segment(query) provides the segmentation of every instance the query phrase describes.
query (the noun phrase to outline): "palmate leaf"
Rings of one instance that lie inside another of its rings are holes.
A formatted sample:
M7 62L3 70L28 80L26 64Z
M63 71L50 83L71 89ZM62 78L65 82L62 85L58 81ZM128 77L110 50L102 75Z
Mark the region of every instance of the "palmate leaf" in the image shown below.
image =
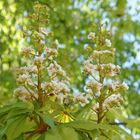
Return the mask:
M15 108L24 109L29 110L33 110L33 105L30 103L18 102L16 103L7 105L1 108L0 109L0 116L1 116L5 114L9 113L9 111Z
M24 115L20 115L16 117L14 117L8 120L7 123L5 133L7 137L8 140L13 140L19 136L24 132L32 130L35 125L33 122L27 119L27 115L25 113Z
M22 132L27 131L31 129L33 125L33 122L28 120L27 117L28 117L28 113L32 112L33 110L33 105L31 103L17 102L18 103L14 103L10 105L5 106L2 108L1 108L0 112L1 122L3 126L3 131L4 129L3 133L1 130L1 136L4 135L6 135L8 140L10 140L14 139L19 136Z
M25 114L33 111L33 105L28 103L18 102L13 104L5 106L4 107L0 109L0 123L4 125L7 121L9 119L15 116L17 116L23 114L24 115Z
M76 129L88 130L101 129L112 130L112 129L111 125L103 124L97 124L96 122L85 120L77 120L77 121L66 123L62 125L65 126L70 127Z
M56 130L54 134L54 132L50 130L51 131L46 132L45 136L45 140L81 140L80 137L80 136L74 129L67 127L59 127L58 126L57 131Z
M92 121L91 121L79 120L81 121L76 121L64 124L62 125L65 126L70 127L78 131L84 132L89 134L92 139L94 140L95 138L99 138L99 135L98 135L101 129L104 133L105 134L107 135L105 137L101 137L105 139L110 138L111 140L111 137L115 139L117 138L119 140L119 139L121 140L121 135L124 134L126 139L126 140L128 139L129 140L133 140L133 137L124 130L118 126L114 126L101 123L102 124L98 124Z
M22 135L18 135L20 136L14 139L15 140L24 140L24 136Z
M13 109L10 111L9 112L7 115L6 120L11 119L9 118L13 117L20 115L23 115L31 111L27 109L16 108L14 109Z

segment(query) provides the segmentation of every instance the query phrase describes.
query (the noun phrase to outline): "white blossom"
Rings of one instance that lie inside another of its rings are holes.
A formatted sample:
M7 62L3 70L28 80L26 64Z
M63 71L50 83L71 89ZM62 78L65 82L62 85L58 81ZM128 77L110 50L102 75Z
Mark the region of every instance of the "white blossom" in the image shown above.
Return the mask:
M30 76L27 74L21 74L23 75L19 75L18 79L17 77L17 81L19 84L23 84L28 83L29 79L30 81Z
M93 89L91 90L97 93L99 93L102 85L100 83L92 81L90 81L87 85L87 87Z
M114 106L118 106L123 102L123 98L119 95L117 94L113 94L110 96L104 101L103 106L105 110L113 107Z
M113 82L108 84L107 83L107 88L113 91L126 90L130 89L129 88L128 86L125 82L121 83L117 82Z
M39 38L41 41L43 39L44 41L45 37L44 34L39 32L36 32L35 37L35 38Z
M110 64L100 64L97 68L96 70L102 72L100 73L106 76L111 76L111 77L116 75L120 73L120 66L117 65L117 66L113 64L109 63Z
M34 62L34 64L38 66L41 65L44 59L40 56L39 57L35 57Z
M30 97L29 93L25 88L21 87L17 88L14 92L14 95L12 96L16 97L21 100L24 101L28 100Z
M37 67L33 65L30 65L30 67L29 65L27 69L29 73L32 73L37 74L38 72Z
M33 51L34 50L30 47L23 47L21 50L21 54L27 57L30 56L30 55Z
M31 99L34 100L34 97L36 98L38 98L38 94L34 94L33 92L31 96L31 93L28 92L28 90L23 87L20 87L15 90L13 96L19 99L19 100L22 100L22 101L28 101L28 100L31 100ZM35 96L33 97L33 96Z
M110 40L109 39L105 39L105 43L107 47L111 47L112 44Z
M89 104L89 100L87 99L90 97L83 95L85 94L81 93L75 97L75 100L83 107L88 104Z
M40 28L40 31L47 36L48 36L52 33L50 31L45 28Z
M124 82L122 83L122 87L124 90L128 90L129 89L128 85Z
M52 62L48 68L47 67L49 76L51 76L51 77L55 75L67 76L66 75L66 74L64 70L62 69L60 65L59 66L55 60L53 64Z
M84 62L84 69L83 67L84 72L88 74L92 74L94 72L95 68L95 66L89 62L91 61L89 60L88 60Z
M46 47L45 49L45 53L46 53L49 60L53 60L54 57L57 57L58 53L57 49L51 48Z
M91 40L95 39L95 34L96 33L92 32L88 35L88 39L93 39Z
M51 63L47 69L48 69L48 72L49 76L52 76L57 73L57 69L53 63Z

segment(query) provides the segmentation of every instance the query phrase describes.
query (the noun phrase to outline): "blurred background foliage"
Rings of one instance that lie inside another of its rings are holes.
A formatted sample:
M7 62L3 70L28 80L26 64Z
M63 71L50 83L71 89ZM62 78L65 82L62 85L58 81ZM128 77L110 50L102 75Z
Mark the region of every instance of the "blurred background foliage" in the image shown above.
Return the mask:
M59 54L58 61L66 71L71 78L72 88L76 91L81 90L85 82L85 78L81 72L81 65L84 60L89 54L84 50L84 45L90 45L87 36L91 31L96 31L96 25L99 25L100 21L102 23L108 22L108 28L111 29L113 45L116 49L116 64L121 65L122 69L122 74L120 78L125 80L125 81L130 87L129 91L123 95L126 100L124 107L129 118L135 118L140 117L140 0L106 0L108 1L102 0L37 0L41 3L44 4L48 7L49 11L49 25L46 27L51 30L54 34L54 38L58 39L60 44ZM28 0L1 0L0 3L0 103L1 105L5 103L11 97L16 86L16 68L22 65L21 58L19 52L22 46L27 45L26 41L31 44L29 38L23 39L23 33L26 24L27 26L30 22L30 18L27 17L33 12L33 7L35 0L30 1Z

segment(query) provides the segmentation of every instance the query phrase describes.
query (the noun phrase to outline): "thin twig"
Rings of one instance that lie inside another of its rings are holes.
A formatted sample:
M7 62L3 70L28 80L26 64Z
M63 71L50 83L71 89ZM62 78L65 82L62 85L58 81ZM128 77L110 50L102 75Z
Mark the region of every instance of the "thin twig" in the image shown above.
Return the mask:
M127 125L127 123L125 122L117 122L119 123L115 122L108 123L111 125Z

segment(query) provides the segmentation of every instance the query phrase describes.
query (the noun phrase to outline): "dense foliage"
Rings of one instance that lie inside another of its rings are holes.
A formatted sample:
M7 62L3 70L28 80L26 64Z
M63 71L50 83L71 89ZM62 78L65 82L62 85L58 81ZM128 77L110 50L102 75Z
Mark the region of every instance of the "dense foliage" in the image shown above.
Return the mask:
M139 23L137 20L130 20L134 17L128 11L128 6L126 0L120 1L108 2L96 1L87 1L84 3L81 1L47 1L40 1L43 6L39 4L35 5L35 2L19 1L10 0L12 1L1 1L1 15L0 17L2 22L1 27L1 67L1 107L0 114L1 118L0 123L1 129L0 133L1 139L50 139L68 139L68 137L75 139L123 139L133 139L139 132L139 118L133 118L139 116L139 86L138 55L137 55L139 40L139 31L138 27ZM15 90L14 99L11 97L16 86L15 82L16 77L15 72L18 66L24 66L17 70L18 77L17 81L20 86ZM126 84L119 82L119 78L124 79L130 87L128 92L123 91L128 88ZM110 63L116 63L121 65L123 69L121 78L117 75L120 73L120 67ZM20 31L24 32L25 39L21 39ZM131 64L125 63L133 59L137 62ZM115 50L112 46L116 47L116 59L114 59L115 55ZM118 107L125 100L122 108ZM23 60L21 62L21 56L25 56ZM110 28L111 33L105 29ZM20 47L22 52L19 56ZM14 129L20 130L15 133ZM30 45L32 47L21 47ZM49 16L49 26L48 23L48 12ZM59 44L55 38L59 39ZM110 40L113 40L112 45ZM130 129L133 132L130 134ZM66 70L64 71L61 66ZM82 74L80 71L82 68ZM121 109L122 115L120 113Z

